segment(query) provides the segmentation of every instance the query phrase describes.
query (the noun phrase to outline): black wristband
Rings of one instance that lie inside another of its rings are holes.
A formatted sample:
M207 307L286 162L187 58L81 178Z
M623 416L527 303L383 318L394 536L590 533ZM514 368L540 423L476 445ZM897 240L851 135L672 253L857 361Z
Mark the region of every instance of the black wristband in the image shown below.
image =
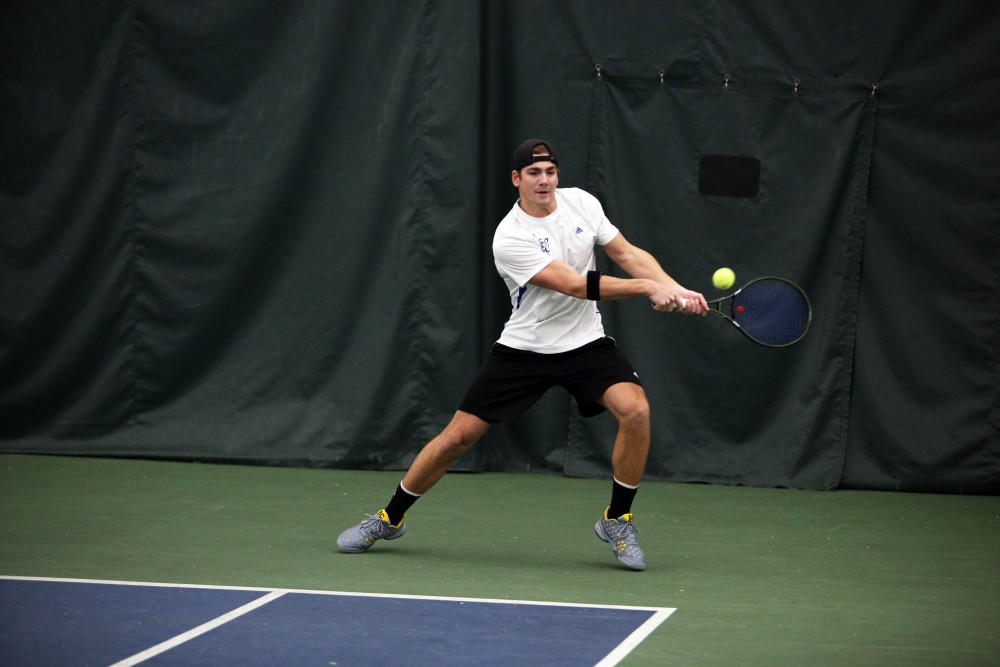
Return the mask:
M600 301L600 282L601 272L597 271L589 271L587 275L587 299L595 301Z

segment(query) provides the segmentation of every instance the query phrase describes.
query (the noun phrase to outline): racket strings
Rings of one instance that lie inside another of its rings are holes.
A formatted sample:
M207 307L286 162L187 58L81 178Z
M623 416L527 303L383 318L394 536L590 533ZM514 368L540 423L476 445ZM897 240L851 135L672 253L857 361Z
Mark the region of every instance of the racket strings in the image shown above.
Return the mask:
M811 310L807 299L798 288L787 282L777 279L762 279L748 285L733 297L732 316L746 334L761 343L773 346L787 345L795 342L805 334L811 318Z

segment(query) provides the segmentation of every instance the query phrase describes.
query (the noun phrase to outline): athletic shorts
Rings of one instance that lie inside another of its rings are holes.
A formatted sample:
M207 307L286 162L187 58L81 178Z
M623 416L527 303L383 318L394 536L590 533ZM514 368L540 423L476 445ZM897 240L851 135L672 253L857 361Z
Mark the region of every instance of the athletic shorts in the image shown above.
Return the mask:
M606 409L596 402L610 386L623 382L641 383L631 364L618 349L613 338L605 337L571 351L552 355L514 349L497 343L493 345L491 352L469 387L459 406L459 410L470 413L489 423L511 423L539 400L551 388L557 386L565 388L575 398L581 417L590 417L600 414Z

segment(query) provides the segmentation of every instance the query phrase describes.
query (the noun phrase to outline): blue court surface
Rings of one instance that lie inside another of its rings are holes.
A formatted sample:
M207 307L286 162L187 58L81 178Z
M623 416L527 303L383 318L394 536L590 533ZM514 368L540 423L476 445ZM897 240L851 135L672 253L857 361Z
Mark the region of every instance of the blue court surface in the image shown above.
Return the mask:
M615 665L675 610L670 608L631 607L288 590L10 577L0 577L0 665L34 666L39 665L294 665L298 666L423 665Z

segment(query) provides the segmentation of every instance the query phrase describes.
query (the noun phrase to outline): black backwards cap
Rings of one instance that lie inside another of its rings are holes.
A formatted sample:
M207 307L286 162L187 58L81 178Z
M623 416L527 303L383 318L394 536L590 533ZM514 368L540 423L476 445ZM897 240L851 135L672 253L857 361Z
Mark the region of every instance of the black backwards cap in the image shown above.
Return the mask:
M513 161L513 169L518 172L525 167L536 162L545 161L558 165L558 157L556 149L549 141L542 139L528 139L519 144L514 154ZM540 144L545 146L548 150L547 154L533 155L534 148Z

